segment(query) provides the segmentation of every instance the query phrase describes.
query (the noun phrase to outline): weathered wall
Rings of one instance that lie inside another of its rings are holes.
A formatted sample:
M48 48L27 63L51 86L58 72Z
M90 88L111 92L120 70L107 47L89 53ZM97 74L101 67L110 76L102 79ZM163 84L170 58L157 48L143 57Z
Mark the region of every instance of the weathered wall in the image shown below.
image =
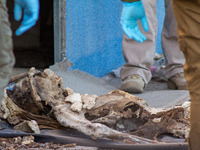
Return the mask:
M67 38L66 43L66 54L67 58L75 64L73 69L78 69L86 72L90 74L98 77L103 76L108 73L113 69L120 67L124 64L124 60L122 54L122 46L121 48L122 35L123 33L121 28L119 19L122 7L121 1L117 0L67 0L66 7L66 34ZM164 10L159 7L158 12L162 16ZM159 0L159 5L163 5L163 0ZM159 48L159 41L157 45Z

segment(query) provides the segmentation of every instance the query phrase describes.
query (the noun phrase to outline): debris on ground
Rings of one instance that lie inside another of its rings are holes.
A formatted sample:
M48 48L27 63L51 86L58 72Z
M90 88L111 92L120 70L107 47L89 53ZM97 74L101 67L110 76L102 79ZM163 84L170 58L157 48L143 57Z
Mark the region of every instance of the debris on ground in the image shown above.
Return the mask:
M42 72L35 70L35 68L31 68L30 72L13 77L11 80L12 85L14 84L13 88L9 89L6 89L6 94L2 104L0 116L8 121L15 128L24 122L35 120L36 123L28 126L33 132L37 132L34 128L38 126L41 129L59 129L65 127L75 129L95 139L100 138L106 138L127 143L145 144L152 143L159 143L158 136L165 134L170 134L175 137L187 139L189 130L189 103L168 109L158 109L149 107L144 100L136 96L131 95L125 92L118 90L113 91L105 95L100 96L75 93L72 89L63 87L62 79L49 69L46 69Z
M23 122L19 124L14 127L15 130L18 130L29 133L33 133L40 134L40 130L38 125L36 121L34 120L28 121L27 120L23 121Z
M3 150L41 150L45 149L52 150L61 150L78 149L75 143L67 144L56 144L47 142L45 143L40 143L34 142L34 137L32 136L25 136L23 137L5 138L0 138L0 149Z

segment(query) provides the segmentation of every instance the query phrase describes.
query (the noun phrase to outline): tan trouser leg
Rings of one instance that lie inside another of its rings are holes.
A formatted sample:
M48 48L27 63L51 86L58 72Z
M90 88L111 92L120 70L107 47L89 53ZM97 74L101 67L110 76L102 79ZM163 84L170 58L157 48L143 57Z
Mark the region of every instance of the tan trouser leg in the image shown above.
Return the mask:
M191 125L191 129L189 137L189 144L190 150L199 150L200 148L200 0L174 0L174 8L175 14L178 24L178 30L180 47L184 54L186 59L186 62L184 68L185 77L188 84L188 87L190 92L191 100L191 115L190 113L191 120L190 121Z
M6 0L0 0L0 103L1 103L3 95L3 90L4 88L7 84L11 74L13 65L14 65L14 58L12 50L12 33L10 28L10 24L9 24L7 11L6 4Z
M143 32L147 38L147 39L148 40L143 43L142 44L137 42L132 39L130 39L125 35L124 34L122 45L123 43L123 53L126 63L121 69L121 76L122 80L126 78L128 76L134 74L138 74L143 77L144 80L146 84L150 81L151 77L150 67L152 66L155 50L155 46L157 30L156 6L156 0L145 0L143 1L149 25L149 32ZM165 0L165 3L166 13L164 25L162 33L162 44L163 52L165 56L166 60L166 65L165 74L167 78L169 78L176 74L176 73L183 72L184 57L182 53L179 49L177 38L176 22L174 16L172 9L172 1L170 0Z
M149 25L149 32L144 32L141 26L139 27L147 38L147 39L148 40L143 43L139 43L134 40L129 38L125 35L124 35L122 44L123 50L124 60L125 58L126 63L121 69L121 76L122 80L128 76L134 74L138 74L144 78L145 84L149 82L151 78L151 73L150 68L153 62L153 60L155 52L155 45L157 29L156 7L156 4L157 0L143 0L143 2L145 9Z
M185 59L183 53L180 51L178 43L177 25L173 11L172 2L172 0L165 0L165 17L164 24L162 32L162 45L163 53L165 57L166 61L165 75L168 79L178 73L183 72L183 66L185 62Z

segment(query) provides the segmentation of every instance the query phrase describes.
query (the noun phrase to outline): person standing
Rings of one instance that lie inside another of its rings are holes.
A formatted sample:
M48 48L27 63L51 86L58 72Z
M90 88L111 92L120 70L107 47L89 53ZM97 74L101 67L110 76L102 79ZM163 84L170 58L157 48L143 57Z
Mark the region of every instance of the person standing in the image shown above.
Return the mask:
M178 23L179 45L184 54L186 61L186 62L184 66L184 72L186 80L188 84L188 88L190 93L191 100L190 111L190 126L191 126L189 138L189 149L192 150L199 150L200 148L200 93L200 0L174 0L173 3L175 15L176 18Z
M128 0L123 0L123 8L121 17L121 21L122 27L125 32L122 43L123 50L123 54L126 64L122 66L120 74L122 81L121 89L127 92L134 93L141 93L150 81L152 76L150 68L152 65L155 54L155 50L157 30L157 25L156 6L157 0L143 0L144 10L142 10L146 12L146 18L141 19L141 24L140 24L137 32L139 33L139 28L141 29L142 33L140 33L143 39L138 39L139 42L135 41L131 34L129 32L129 28L127 28L127 24L130 28L136 23L134 18L128 20L127 17L129 17L135 13L139 15L142 13L140 9L140 1L135 2L134 5L138 4L134 12L132 10L133 7L131 3L128 3ZM179 48L178 42L177 27L176 21L173 12L172 4L172 0L165 0L165 17L164 24L162 32L162 47L165 59L166 59L166 67L164 70L164 74L167 79L168 87L171 89L187 90L187 85L184 76L183 71L183 67L185 60L183 55ZM149 24L147 33L145 27L145 22ZM141 42L145 39L145 41L142 44ZM144 28L142 31L142 25Z

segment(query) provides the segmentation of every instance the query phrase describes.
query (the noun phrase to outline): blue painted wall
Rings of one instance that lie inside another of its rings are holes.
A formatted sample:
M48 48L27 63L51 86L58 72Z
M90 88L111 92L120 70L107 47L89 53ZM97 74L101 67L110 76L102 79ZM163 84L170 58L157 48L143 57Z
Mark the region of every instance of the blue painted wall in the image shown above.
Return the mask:
M78 69L82 71L86 72L97 77L101 77L108 73L112 70L120 67L124 64L124 60L122 54L122 44L121 46L123 32L121 28L119 19L122 7L120 0L67 0L66 13L67 13L66 20L66 43L67 47L66 54L67 58L74 63L73 69ZM157 10L161 12L163 10ZM164 0L157 0L162 1Z
M157 0L157 18L158 28L157 33L156 48L156 53L161 54L163 53L161 45L161 34L163 26L164 21L165 9L164 4L164 0Z

